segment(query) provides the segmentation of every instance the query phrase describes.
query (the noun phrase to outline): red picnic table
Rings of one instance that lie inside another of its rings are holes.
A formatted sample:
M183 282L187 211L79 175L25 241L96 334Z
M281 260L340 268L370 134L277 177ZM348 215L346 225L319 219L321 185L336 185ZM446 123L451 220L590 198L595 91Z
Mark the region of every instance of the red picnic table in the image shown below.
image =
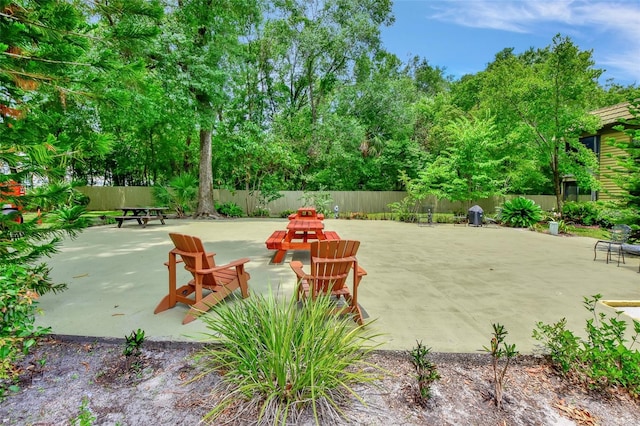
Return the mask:
M311 241L322 240L336 240L340 239L337 233L332 231L324 231L324 215L318 214L314 208L301 208L296 213L289 215L289 221L286 231L280 230L273 233L265 242L267 249L273 250L277 250L272 262L277 264L282 262L288 250L310 250Z

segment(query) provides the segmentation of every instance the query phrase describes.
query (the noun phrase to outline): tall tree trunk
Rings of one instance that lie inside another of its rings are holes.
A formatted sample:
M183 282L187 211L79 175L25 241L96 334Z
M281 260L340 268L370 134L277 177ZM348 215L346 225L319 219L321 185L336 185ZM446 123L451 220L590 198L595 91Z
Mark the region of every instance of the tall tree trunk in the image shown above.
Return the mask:
M553 179L554 190L556 198L556 209L559 214L562 210L562 206L563 202L562 197L562 191L561 187L562 181L562 177L560 174L558 156L558 146L556 145L552 156L551 167L552 171Z
M194 217L199 218L205 218L213 216L217 217L217 212L215 208L213 197L212 157L212 130L200 130L200 150L199 173L198 207Z

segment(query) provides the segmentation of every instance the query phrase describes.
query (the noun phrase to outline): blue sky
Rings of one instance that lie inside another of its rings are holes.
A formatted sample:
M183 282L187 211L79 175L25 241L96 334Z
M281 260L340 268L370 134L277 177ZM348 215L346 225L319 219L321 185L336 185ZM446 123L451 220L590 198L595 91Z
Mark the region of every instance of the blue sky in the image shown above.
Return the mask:
M514 48L516 53L521 53L531 47L543 48L551 45L553 37L559 33L570 38L582 50L592 50L596 68L606 70L601 79L603 84L608 78L621 85L640 84L640 0L611 1L587 0L394 0L393 11L396 23L382 29L382 39L384 47L404 61L416 55L428 60L429 64L446 68L445 73L456 78L484 70L498 52L506 48Z

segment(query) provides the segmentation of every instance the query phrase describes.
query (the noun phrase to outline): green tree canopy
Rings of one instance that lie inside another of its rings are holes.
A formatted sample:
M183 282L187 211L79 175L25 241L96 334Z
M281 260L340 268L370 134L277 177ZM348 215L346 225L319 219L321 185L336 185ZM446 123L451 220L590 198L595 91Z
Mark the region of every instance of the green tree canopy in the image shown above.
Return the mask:
M550 48L531 50L516 56L508 49L500 53L483 74L481 101L480 107L493 113L497 118L496 123L501 134L505 139L511 152L518 153L519 158L535 161L540 170L548 167L558 208L562 206L561 183L563 176L573 173L581 186L591 188L598 186L593 173L597 168L596 156L578 141L582 132L596 130L599 120L588 113L591 105L590 98L599 85L597 80L603 71L595 69L591 51L580 51L569 38L556 35ZM523 165L530 168L529 163L516 161L516 156L511 156L513 166L517 168Z

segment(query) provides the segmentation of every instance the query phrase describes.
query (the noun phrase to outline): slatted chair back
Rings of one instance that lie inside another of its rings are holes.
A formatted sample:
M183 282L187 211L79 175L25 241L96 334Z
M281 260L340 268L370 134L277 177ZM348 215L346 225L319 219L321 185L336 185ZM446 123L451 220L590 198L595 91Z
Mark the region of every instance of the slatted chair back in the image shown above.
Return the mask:
M214 259L215 253L207 253L200 238L177 233L169 233L170 237L176 247L169 252L169 260L164 264L168 267L169 275L169 292L160 302L153 313L159 313L174 307L179 302L192 306L183 320L183 324L190 322L232 293L239 288L243 299L249 297L248 282L250 274L245 271L245 265L251 259L243 258L235 260L223 265L216 265ZM177 287L177 267L178 263L184 263L184 268L192 274L193 279L181 286ZM209 290L209 294L205 294L203 290Z
M337 300L344 299L344 305L335 307L334 312L340 314L352 314L354 320L360 325L364 325L362 311L358 303L358 288L361 280L367 273L358 263L356 256L360 242L351 240L320 240L310 244L311 264L311 273L307 274L303 269L303 264L299 261L290 261L290 267L296 275L298 280L297 296L298 300L310 298L314 299L321 294L330 295ZM351 273L352 279L352 291L350 291L347 279Z
M216 266L214 258L215 253L207 253L200 238L188 235L176 233L170 233L169 235L175 246L174 252L180 256L184 262L184 268L195 275L195 271L214 268ZM217 285L214 274L202 275L202 286L209 287Z
M348 292L347 279L349 274L352 270L357 270L357 260L355 256L359 248L360 242L351 240L325 240L321 241L316 241L311 244L311 273L312 281L311 292L313 299L319 294L325 294L340 295Z

